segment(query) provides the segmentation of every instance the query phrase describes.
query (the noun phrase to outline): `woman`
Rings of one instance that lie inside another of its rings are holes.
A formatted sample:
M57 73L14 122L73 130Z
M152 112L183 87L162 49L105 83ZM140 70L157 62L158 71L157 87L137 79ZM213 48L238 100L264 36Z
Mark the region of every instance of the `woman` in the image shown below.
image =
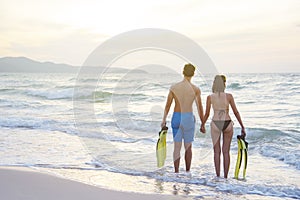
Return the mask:
M212 94L207 97L206 106L206 111L204 117L204 121L202 125L201 124L201 129L204 130L205 123L209 117L210 111L211 106L212 106L214 113L211 124L211 133L214 151L214 160L215 170L217 177L220 177L220 158L221 152L220 139L221 133L223 136L222 152L223 154L224 178L227 178L229 169L230 161L230 146L233 134L233 123L229 115L229 105L230 105L241 127L241 131L242 137L246 136L245 128L243 124L240 116L235 104L234 99L232 95L223 91L225 91L226 77L223 75L217 75L214 80L212 88Z

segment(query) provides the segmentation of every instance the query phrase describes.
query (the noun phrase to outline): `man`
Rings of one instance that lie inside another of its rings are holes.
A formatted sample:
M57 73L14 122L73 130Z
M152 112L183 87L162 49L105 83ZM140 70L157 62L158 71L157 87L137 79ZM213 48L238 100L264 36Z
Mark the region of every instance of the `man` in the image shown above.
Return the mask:
M177 83L171 86L167 99L165 107L163 119L161 125L162 127L166 126L166 119L172 103L174 98L175 102L175 105L171 123L173 134L174 146L173 159L174 163L175 173L179 173L180 157L180 152L182 144L182 140L184 139L186 172L190 171L192 156L192 143L194 140L195 123L195 119L192 107L195 100L198 112L201 122L203 122L203 109L201 99L201 92L198 87L191 83L191 80L193 76L195 71L195 67L191 64L185 64L183 71L184 79L180 82ZM201 128L201 132L205 131L203 125Z

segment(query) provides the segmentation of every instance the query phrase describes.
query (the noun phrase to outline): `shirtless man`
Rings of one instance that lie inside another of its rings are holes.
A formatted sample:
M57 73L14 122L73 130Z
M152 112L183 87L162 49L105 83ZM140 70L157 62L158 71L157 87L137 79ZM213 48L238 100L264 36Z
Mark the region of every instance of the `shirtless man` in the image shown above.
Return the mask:
M172 103L174 98L175 102L175 105L171 123L173 134L174 146L173 159L174 163L175 173L179 173L180 157L180 152L182 144L182 140L184 140L185 153L185 157L186 171L188 172L190 171L192 156L192 143L194 140L195 122L195 118L193 114L192 106L194 101L196 102L198 112L201 122L203 122L203 109L201 99L201 92L198 87L191 83L191 79L194 75L195 67L191 64L185 64L183 72L184 78L182 81L175 84L171 86L167 99L165 107L163 119L161 125L162 127L166 126L166 119ZM201 132L205 132L203 125Z

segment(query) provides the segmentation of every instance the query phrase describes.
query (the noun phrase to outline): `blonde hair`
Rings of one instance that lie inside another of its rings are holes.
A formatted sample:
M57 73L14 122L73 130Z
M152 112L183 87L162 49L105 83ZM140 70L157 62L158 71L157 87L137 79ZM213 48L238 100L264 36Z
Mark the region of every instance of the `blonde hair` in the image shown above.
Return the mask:
M214 80L212 88L212 92L214 93L219 92L217 93L223 92L225 91L225 87L226 77L223 75L216 75L214 79Z

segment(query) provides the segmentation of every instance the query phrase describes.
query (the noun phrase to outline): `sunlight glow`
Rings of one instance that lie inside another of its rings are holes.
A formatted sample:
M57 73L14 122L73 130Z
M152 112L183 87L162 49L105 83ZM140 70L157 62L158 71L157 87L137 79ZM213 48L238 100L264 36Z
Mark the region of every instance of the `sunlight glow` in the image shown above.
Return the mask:
M47 3L35 0L22 1L18 0L4 0L0 2L1 32L0 56L28 56L34 59L42 59L75 64L80 64L95 47L107 39L123 32L141 28L160 28L172 30L181 33L203 45L220 66L230 67L228 60L236 57L243 58L236 64L248 66L247 62L254 62L250 58L262 51L267 52L265 63L268 63L269 67L278 62L284 63L291 59L295 63L300 50L300 40L299 36L300 24L300 4L298 0L278 1L264 0L243 1L229 0L225 1L207 0L170 1L166 0L142 1L135 0L123 1L118 0L104 1L89 0L85 1L55 0ZM64 52L73 52L63 56L59 44L63 44ZM286 55L281 55L273 49L282 49L281 53L287 52ZM269 60L280 56L281 60Z

